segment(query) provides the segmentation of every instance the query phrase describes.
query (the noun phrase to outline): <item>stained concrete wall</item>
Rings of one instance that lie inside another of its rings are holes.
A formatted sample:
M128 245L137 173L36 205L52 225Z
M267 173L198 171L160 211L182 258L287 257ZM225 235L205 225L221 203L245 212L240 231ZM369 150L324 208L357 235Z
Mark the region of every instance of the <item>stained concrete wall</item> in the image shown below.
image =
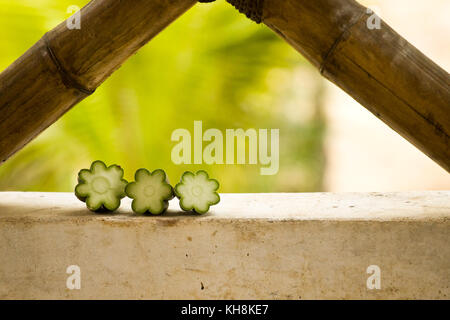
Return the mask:
M222 202L205 216L184 215L180 211L176 202L172 200L169 215L158 217L136 216L129 211L129 201L124 201L118 214L98 215L90 212L70 193L0 193L0 299L55 299L105 298L186 299L326 299L330 298L345 299L413 299L448 299L450 295L450 192L410 192L406 193L290 194L221 194ZM66 284L69 275L66 271L71 264L81 268L81 289L68 290ZM380 289L367 289L367 279L372 275L365 272L371 264L380 268Z

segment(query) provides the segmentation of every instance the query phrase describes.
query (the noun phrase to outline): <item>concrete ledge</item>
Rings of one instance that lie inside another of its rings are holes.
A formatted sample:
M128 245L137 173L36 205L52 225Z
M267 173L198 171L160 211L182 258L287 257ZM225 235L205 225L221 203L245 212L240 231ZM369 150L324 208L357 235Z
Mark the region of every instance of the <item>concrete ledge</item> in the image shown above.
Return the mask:
M221 194L222 202L205 216L184 215L179 210L177 201L172 201L169 214L161 217L135 216L129 209L129 201L125 200L118 214L99 215L91 213L70 193L0 193L0 299L50 299L129 298L162 299L326 299L397 299L401 298L450 299L450 191L432 192L345 194L320 193L302 194ZM66 287L67 269L71 264L81 267L81 290L70 290ZM369 265L380 266L381 289L368 289L366 283L371 274L365 273Z

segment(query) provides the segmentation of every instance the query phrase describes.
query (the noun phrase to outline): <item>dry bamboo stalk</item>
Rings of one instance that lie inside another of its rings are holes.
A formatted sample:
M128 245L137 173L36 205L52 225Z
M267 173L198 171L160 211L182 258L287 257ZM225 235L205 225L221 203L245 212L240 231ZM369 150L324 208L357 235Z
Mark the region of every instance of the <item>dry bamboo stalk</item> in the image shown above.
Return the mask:
M2 163L60 117L73 106L88 96L126 60L175 19L195 4L195 0L133 0L132 2L116 0L94 0L81 10L81 29L69 30L64 22L48 33L22 56L0 74L0 163Z
M450 172L449 130L450 126L450 86L448 73L441 69L396 33L383 22L381 30L369 30L366 25L367 18L366 9L352 0L283 0L258 0L257 6L264 3L263 17L264 23L277 32L317 67L323 75L346 91L378 117L418 147ZM63 23L52 31L0 75L0 160L4 161L57 119L69 109L88 95L131 55L178 16L194 4L194 0L136 0L130 5L118 0L95 0L83 9L84 25L81 31L68 30ZM234 4L246 2L228 0ZM252 11L258 16L260 9Z
M370 30L367 26L367 20L371 15L366 8L351 0L264 0L262 21L290 44L319 69L322 75L340 87L393 129L425 153L450 173L450 78L448 73L429 59L382 21L380 29Z

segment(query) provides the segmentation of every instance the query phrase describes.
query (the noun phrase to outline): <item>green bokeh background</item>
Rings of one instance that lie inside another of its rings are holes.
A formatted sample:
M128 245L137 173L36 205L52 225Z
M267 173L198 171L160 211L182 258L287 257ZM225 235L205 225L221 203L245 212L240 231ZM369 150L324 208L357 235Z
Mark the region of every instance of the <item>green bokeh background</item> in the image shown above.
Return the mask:
M324 165L323 140L325 125L322 113L323 82L302 57L264 25L258 25L247 19L223 0L212 4L198 4L160 34L128 61L91 96L71 110L37 138L0 167L0 190L45 191L73 191L78 170L89 166L93 160L100 159L109 164L117 163L124 167L126 178L131 180L136 169L143 167L150 169L164 168L172 182L178 180L183 171L204 169L221 182L220 192L276 192L321 191ZM176 143L170 140L173 130L183 127L193 132L193 120L202 120L204 130L211 128L225 129L230 128L280 128L280 168L278 174L271 176L260 176L260 165L175 165L171 160L171 151ZM89 1L0 0L0 69L3 70L35 43L46 32L70 16L66 10L71 5L84 6Z

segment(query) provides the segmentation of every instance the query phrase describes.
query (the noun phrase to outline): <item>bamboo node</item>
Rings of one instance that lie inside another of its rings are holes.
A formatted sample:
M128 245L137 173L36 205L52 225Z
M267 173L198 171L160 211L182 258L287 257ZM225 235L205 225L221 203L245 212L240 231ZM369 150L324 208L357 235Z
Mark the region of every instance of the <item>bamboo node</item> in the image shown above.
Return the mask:
M87 95L93 94L96 90L91 90L86 88L71 76L69 72L67 72L58 59L50 44L49 40L45 34L43 38L45 44L45 48L50 58L56 67L61 77L63 84L68 88L72 88L77 90Z
M354 16L354 20L349 22L349 24L336 40L335 40L333 44L330 48L325 54L323 60L323 61L319 68L320 75L324 75L325 70L329 61L334 54L339 44L345 39L347 35L350 31L352 27L356 25L365 15L365 12L362 12L359 16Z

